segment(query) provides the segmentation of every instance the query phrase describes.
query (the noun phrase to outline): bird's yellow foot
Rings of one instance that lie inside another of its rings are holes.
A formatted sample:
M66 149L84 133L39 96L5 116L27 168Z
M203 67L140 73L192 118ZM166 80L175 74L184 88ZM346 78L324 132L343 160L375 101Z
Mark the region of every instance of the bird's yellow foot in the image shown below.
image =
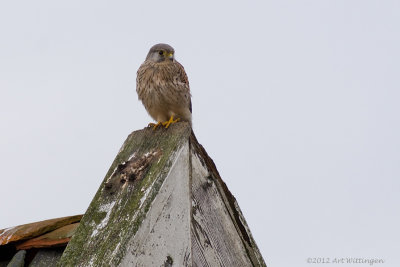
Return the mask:
M154 123L150 123L149 122L148 127L153 127L153 130L155 130L158 126L163 125L165 125L163 123L159 121L160 122L155 123L157 124Z
M178 118L174 120L172 115L169 120L165 122L162 123L163 126L167 129L170 125L179 121L180 121L180 118Z

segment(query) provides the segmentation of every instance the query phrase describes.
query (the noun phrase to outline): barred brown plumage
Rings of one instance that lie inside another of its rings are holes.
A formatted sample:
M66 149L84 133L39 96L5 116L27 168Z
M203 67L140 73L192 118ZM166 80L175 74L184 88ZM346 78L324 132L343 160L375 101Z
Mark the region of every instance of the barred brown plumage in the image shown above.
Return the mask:
M137 72L136 88L139 98L142 102L150 116L158 123L153 125L155 128L161 124L167 128L170 124L180 120L189 122L191 125L192 115L191 98L188 78L182 65L174 59L174 49L170 46L166 44L157 44L151 48L144 62L140 67Z

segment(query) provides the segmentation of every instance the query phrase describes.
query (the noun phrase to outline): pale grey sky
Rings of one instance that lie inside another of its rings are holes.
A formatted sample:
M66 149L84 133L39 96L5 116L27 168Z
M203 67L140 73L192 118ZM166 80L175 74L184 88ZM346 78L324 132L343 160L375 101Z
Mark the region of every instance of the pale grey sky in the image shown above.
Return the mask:
M152 45L159 42L169 43L175 48L177 59L184 65L189 77L192 93L194 131L216 164L224 180L237 199L268 266L319 266L305 263L308 257L353 257L385 259L385 263L376 266L400 266L400 79L400 1L357 0L314 1L81 1L0 1L0 192L1 228L52 218L84 213L125 138L131 131L143 128L150 120L135 93L136 71Z

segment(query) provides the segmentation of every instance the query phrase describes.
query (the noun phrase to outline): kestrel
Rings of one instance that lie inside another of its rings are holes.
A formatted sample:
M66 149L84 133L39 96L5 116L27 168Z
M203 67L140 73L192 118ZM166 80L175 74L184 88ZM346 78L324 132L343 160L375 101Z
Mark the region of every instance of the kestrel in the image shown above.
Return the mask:
M173 123L180 121L187 121L191 124L192 110L191 101L191 97L188 78L183 66L174 59L174 50L169 44L155 44L148 52L146 59L137 71L136 88L139 100L141 100L150 116L158 123L152 124L154 129L161 124L167 129Z

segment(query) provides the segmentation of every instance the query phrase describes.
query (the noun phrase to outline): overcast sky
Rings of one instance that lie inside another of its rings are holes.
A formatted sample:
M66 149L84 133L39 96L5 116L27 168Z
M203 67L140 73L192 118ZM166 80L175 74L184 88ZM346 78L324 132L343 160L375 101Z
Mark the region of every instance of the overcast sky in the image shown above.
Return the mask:
M194 132L215 162L221 175L236 198L267 264L271 266L319 266L306 263L307 257L352 257L383 259L386 263L374 266L400 266L400 62L400 2L387 0L287 1L136 1L0 1L0 228L53 218L84 213L124 140L130 132L145 127L151 120L137 97L135 89L136 72L152 45L163 41L175 47L177 60L184 65L189 77L192 92Z

